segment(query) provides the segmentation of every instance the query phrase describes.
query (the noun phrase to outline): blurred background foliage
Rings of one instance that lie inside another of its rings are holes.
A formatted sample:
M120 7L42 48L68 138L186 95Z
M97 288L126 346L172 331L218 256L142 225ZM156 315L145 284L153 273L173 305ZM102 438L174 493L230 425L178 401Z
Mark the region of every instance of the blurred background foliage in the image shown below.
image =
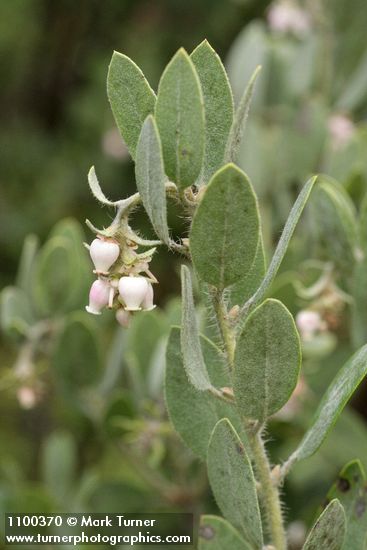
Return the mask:
M237 101L256 64L263 65L240 155L240 166L249 174L260 199L266 248L269 258L300 186L311 173L323 173L270 295L281 298L294 315L307 308L318 313L322 321L318 331L304 337L303 377L291 402L275 417L269 429L270 447L274 460L284 460L305 431L321 395L346 358L367 340L366 256L367 252L367 48L365 38L367 11L364 0L310 0L303 2L255 0L125 0L94 1L6 0L0 3L1 96L0 165L1 328L0 410L3 421L0 430L0 511L155 511L159 510L216 511L203 467L173 432L165 412L163 389L165 345L170 326L180 322L178 258L162 250L155 256L153 270L160 282L158 294L159 309L135 317L128 331L116 326L112 313L94 320L83 311L92 277L90 262L82 242L90 239L80 224L87 216L97 226L108 225L113 213L99 207L89 193L85 175L94 163L107 195L116 200L135 191L133 165L116 130L104 88L108 65L113 49L129 54L145 73L155 89L166 62L181 45L190 51L205 37L225 60ZM359 456L367 469L367 386L363 385L317 456L296 467L284 489L294 550L298 548L305 529L345 462ZM144 212L134 214L134 225L145 237L152 234ZM182 234L185 225L172 209L169 222L175 234ZM201 318L203 332L214 332L208 321Z

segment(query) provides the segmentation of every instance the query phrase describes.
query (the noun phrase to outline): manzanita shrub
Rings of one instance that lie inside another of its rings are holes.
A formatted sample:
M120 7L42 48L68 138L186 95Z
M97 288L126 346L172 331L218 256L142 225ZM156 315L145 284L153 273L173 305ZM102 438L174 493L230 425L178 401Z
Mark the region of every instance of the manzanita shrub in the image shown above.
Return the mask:
M198 539L198 549L260 550L266 548L287 549L287 536L282 507L281 487L293 465L313 455L320 447L348 400L367 373L367 345L358 350L338 373L322 400L308 430L297 448L282 464L270 465L265 443L267 421L289 401L298 381L302 361L299 335L291 314L281 302L267 297L299 219L317 179L313 176L303 187L290 213L270 264L266 266L258 202L249 178L235 164L257 75L256 69L236 109L224 67L215 52L205 40L189 55L181 48L163 71L156 96L138 66L125 55L114 52L108 74L108 95L117 125L134 161L138 193L116 202L109 201L103 194L92 167L88 181L93 194L102 204L116 208L116 216L108 229L98 229L88 222L97 237L89 247L97 278L91 289L88 311L99 314L105 306L116 310L117 319L125 325L137 311L153 308L153 284L158 282L149 270L149 263L158 246L165 245L182 256L182 326L172 328L167 346L165 388L167 409L173 425L184 441L207 465L209 479L215 499L224 517L202 516ZM305 542L303 549L364 549L367 542L367 530L365 478L359 462L352 462L341 474L341 482L331 489L325 506ZM158 241L145 241L129 226L129 216L139 202L144 206L157 236ZM200 297L217 329L211 340L199 332L193 294L192 271L197 280ZM167 200L176 201L186 218L189 233L178 242L171 238L167 220Z

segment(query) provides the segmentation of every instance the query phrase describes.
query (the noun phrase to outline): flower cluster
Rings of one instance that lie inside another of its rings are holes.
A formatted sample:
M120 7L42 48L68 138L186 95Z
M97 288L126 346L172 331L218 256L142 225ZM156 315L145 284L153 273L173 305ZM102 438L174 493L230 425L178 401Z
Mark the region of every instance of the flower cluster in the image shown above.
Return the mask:
M155 250L154 248L142 254L136 252L137 244L129 240L120 243L113 238L97 235L88 248L94 267L94 272L98 277L92 284L89 295L89 303L86 309L90 314L101 315L103 308L116 309L116 320L123 326L128 326L131 312L143 310L148 311L154 308L153 300L154 296L152 284L158 282L149 270L149 263Z

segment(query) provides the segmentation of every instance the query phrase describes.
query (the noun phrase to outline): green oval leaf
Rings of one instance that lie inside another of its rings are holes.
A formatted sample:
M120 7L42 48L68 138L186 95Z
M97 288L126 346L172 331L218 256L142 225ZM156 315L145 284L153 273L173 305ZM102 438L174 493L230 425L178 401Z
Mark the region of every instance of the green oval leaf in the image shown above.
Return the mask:
M288 461L286 469L289 469L294 462L307 458L314 454L321 445L329 431L336 421L351 396L367 374L367 345L365 345L351 357L339 372L325 394L318 408L312 425L303 438L297 450L293 453Z
M364 548L364 544L367 536L367 482L361 461L355 460L346 465L340 473L337 480L330 490L327 496L328 500L338 499L344 508L346 515L346 536L343 550L359 550Z
M199 80L192 62L184 49L180 49L175 55L166 68L160 80L155 113L162 144L166 175L181 188L192 185L198 177L201 171L204 152L204 114L203 99Z
M48 240L38 255L35 267L35 275L33 283L33 294L36 305L41 315L54 315L58 313L67 311L71 302L70 298L74 291L75 287L74 275L75 269L74 259L71 247L69 241L64 237L57 236Z
M114 52L110 63L107 80L107 91L113 114L120 133L126 144L133 159L135 158L135 152L140 132L144 121L148 115L154 112L155 100L155 95L148 83L139 67L128 57L118 52Z
M336 498L327 507L318 519L312 529L303 547L303 550L341 550L344 541L345 533L345 514L342 506Z
M287 309L280 301L270 299L266 301L251 314L245 324L238 341L235 354L234 385L234 393L241 415L250 418L257 419L262 422L281 408L289 399L297 383L300 368L301 356L299 336L292 316Z
M165 390L166 405L170 419L174 427L188 447L203 460L206 460L208 443L213 429L218 420L225 417L229 418L238 431L243 442L247 441L241 421L234 406L219 399L211 393L198 391L190 382L184 369L180 344L180 329L175 327L171 331L167 346L166 359ZM218 387L228 386L229 382L220 351L214 344L205 337L200 336L201 345L206 362L210 371L210 380Z
M209 480L217 503L223 514L244 536L246 540L256 548L262 548L263 542L261 520L254 477L250 461L243 444L228 419L222 419L216 424L209 442L207 463Z
M233 164L229 164L219 170L213 177L207 188L194 217L190 235L190 248L195 269L203 281L213 285L222 290L243 278L250 269L255 259L259 238L259 215L256 196L248 179L242 171Z
M157 127L153 116L149 115L143 125L137 146L135 171L137 187L145 209L152 223L154 229L159 238L165 243L169 244L169 235L167 223L167 214L165 185L167 178L164 171L164 167L161 143Z
M198 539L199 540L198 545L199 550L251 550L252 547L248 545L237 530L228 522L224 519L218 516L205 515L200 517L200 523Z
M266 263L265 254L262 236L260 230L260 237L256 254L254 261L250 269L244 278L235 283L230 289L230 306L240 305L246 302L256 291L259 287L265 275L266 267Z
M225 69L219 57L206 39L191 53L191 58L194 64L199 78L204 99L205 115L205 152L203 168L200 179L203 183L207 183L213 174L223 165L225 149L229 133L232 125L234 112L233 98L231 89Z

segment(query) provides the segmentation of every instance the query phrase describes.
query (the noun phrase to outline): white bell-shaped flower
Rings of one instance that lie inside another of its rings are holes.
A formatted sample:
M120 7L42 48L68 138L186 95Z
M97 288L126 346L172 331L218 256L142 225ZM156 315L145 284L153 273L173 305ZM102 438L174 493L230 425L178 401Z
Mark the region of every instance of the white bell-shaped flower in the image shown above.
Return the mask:
M121 277L119 281L119 294L125 305L125 309L128 311L136 311L140 310L148 289L148 281L143 277L138 276L134 277Z
M152 310L156 307L153 302L154 302L154 293L152 284L148 281L148 288L142 304L142 309L146 311L148 311Z
M120 252L119 245L115 242L114 242L97 238L92 241L89 249L90 255L95 267L96 272L107 273L109 269L115 262L119 256Z
M87 311L92 314L99 315L101 314L101 310L108 305L109 301L110 293L111 288L108 282L99 279L94 281L91 287L89 295L89 305L85 307Z

